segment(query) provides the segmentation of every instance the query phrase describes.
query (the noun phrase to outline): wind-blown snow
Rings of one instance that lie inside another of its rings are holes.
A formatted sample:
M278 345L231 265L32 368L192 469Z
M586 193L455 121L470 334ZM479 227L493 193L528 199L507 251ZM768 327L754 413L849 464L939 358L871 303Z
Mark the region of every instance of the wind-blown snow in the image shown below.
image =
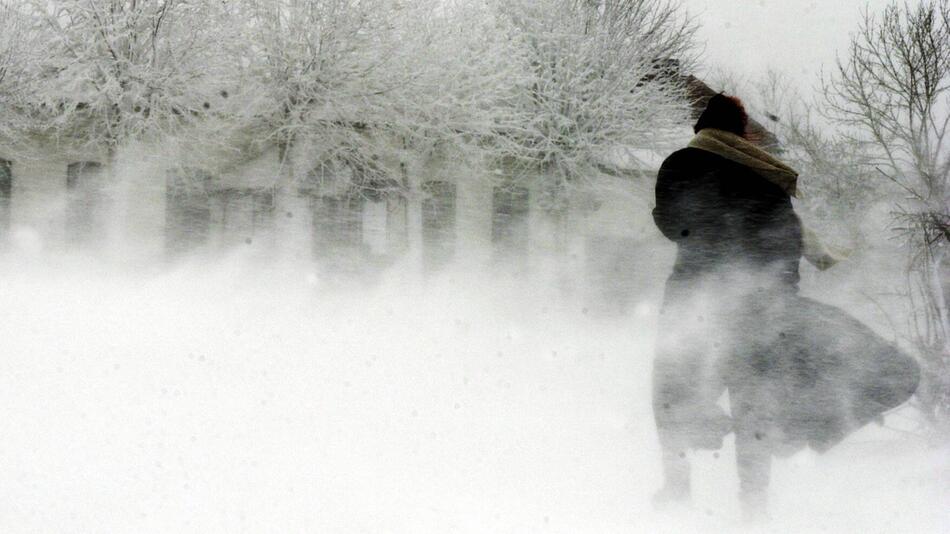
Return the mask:
M405 279L387 281L372 289L330 290L309 273L275 268L254 272L235 267L183 269L160 275L133 275L20 265L7 267L0 278L0 365L0 492L2 532L455 532L490 533L561 532L738 532L750 528L740 524L731 440L719 455L697 453L694 463L694 501L690 508L656 513L649 498L660 482L657 445L649 400L656 294L643 301L629 317L603 318L534 284L482 280L459 273L422 284ZM772 521L758 528L766 532L947 532L950 528L950 450L928 448L921 438L897 430L912 412L892 413L885 428L867 428L824 457L802 454L774 463Z

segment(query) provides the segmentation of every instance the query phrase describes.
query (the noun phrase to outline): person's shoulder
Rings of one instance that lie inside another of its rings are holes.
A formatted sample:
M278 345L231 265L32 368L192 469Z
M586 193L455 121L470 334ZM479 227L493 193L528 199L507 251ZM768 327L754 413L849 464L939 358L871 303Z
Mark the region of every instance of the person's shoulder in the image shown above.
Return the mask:
M691 147L686 147L675 151L665 158L661 166L661 170L668 170L692 168L706 164L713 160L709 157L715 155L706 151Z

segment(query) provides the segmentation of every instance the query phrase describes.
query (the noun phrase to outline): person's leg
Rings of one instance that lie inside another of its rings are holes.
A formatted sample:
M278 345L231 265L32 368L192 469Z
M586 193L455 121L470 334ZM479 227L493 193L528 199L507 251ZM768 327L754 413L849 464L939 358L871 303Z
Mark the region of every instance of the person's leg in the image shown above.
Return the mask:
M689 498L690 484L690 468L687 454L690 449L721 449L723 437L733 429L731 419L715 402L723 390L722 382L709 373L702 357L693 354L675 353L659 357L654 361L653 386L653 406L658 435L662 451L662 464L665 484L657 496L659 501L680 500Z
M724 387L715 364L717 351L711 345L715 338L715 329L711 328L711 317L698 286L681 286L672 283L667 285L667 291L659 322L657 350L653 370L653 410L662 452L664 485L655 498L659 501L684 500L690 496L690 467L687 453L692 448L715 449L721 448L722 438L732 429L729 417L715 404Z
M740 424L736 434L736 456L738 472L740 483L740 500L745 518L754 520L765 516L767 512L768 500L768 492L771 464L771 450L767 443L768 438L760 433L750 428L745 428Z
M686 455L688 448L688 440L687 415L694 404L691 392L688 388L684 376L689 370L675 359L659 358L654 362L653 383L653 402L654 416L661 449L661 462L664 480L663 485L654 498L656 505L671 501L680 501L688 499L690 495L690 466Z
M763 519L767 514L768 496L772 453L773 425L769 416L768 399L763 398L761 386L748 386L729 392L733 397L733 417L735 421L736 443L736 458L740 489L740 498L744 517L749 520Z
M655 506L661 506L673 502L683 502L690 499L690 465L686 455L686 449L674 447L662 447L662 464L664 480L663 486L654 494L653 501Z

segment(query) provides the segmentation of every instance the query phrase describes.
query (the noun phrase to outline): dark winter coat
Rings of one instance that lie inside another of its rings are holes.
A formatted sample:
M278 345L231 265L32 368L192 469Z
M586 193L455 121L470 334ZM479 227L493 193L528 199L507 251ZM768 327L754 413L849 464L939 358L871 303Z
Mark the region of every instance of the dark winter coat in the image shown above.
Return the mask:
M662 233L677 244L677 257L671 280L687 280L725 270L740 268L765 276L764 281L773 281L790 289L796 288L799 280L799 260L802 254L802 230L789 196L782 188L758 175L752 169L715 154L695 148L685 148L674 153L665 160L659 170L656 187L656 206L653 212L654 221Z
M793 295L786 299L747 299L742 322L755 325L746 334L734 337L733 352L720 362L722 377L732 399L747 399L766 417L769 428L761 428L762 434L772 437L774 453L792 452L806 445L822 453L883 413L902 404L915 393L920 379L920 368L913 359L841 309L807 298Z
M667 157L658 173L654 219L660 231L677 245L677 258L667 286L660 323L660 340L654 370L654 409L661 441L670 448L716 446L725 427L715 403L724 388L729 388L735 428L749 428L748 436L772 436L773 451L793 450L808 443L817 450L827 449L864 424L911 397L919 381L919 369L914 360L839 309L797 295L803 231L787 192L746 166L699 148L684 148Z

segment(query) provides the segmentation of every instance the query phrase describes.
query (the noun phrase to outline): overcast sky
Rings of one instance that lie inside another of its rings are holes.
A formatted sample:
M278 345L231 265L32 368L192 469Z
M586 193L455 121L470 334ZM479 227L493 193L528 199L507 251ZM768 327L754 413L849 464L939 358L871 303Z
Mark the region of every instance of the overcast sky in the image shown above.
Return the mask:
M688 11L694 15L701 26L698 37L706 44L703 61L706 66L720 65L724 68L755 79L759 78L767 69L772 68L795 80L803 92L808 92L816 85L822 66L826 69L833 66L836 52L845 52L849 41L849 33L857 30L865 4L874 13L880 13L890 0L682 0Z

